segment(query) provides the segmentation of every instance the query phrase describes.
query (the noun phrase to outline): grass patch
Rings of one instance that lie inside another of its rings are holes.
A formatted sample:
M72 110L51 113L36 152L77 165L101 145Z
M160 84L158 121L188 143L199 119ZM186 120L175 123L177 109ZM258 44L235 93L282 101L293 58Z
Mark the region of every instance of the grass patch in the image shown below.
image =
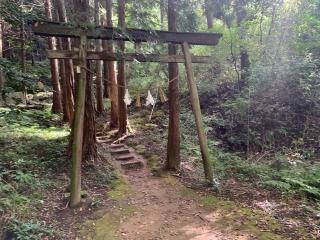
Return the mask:
M130 187L125 179L119 174L118 173L118 178L112 182L111 186L112 190L110 191L108 191L107 195L110 199L117 200L121 200L127 198L127 197L131 192L131 191Z
M116 240L121 239L117 232L120 226L121 222L125 221L125 219L131 216L136 210L133 206L123 206L118 208L110 210L107 214L104 215L100 218L96 220L91 220L84 223L81 230L78 232L82 239L89 239L100 240L111 239Z

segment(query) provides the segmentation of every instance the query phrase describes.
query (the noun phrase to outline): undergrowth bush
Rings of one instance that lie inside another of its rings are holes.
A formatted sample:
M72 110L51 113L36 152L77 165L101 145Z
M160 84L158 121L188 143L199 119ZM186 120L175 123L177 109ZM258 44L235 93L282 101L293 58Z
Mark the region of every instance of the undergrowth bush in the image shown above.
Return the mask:
M231 178L235 178L240 181L257 184L257 186L261 186L269 188L275 188L285 194L292 194L296 193L301 194L316 200L320 200L320 164L316 162L312 163L306 160L305 156L301 153L299 143L296 142L294 149L285 149L274 154L269 154L266 160L255 162L254 160L260 158L254 158L250 161L246 160L242 151L238 153L227 151L223 147L223 142L215 140L211 137L208 141L212 159L211 162L215 170L215 175L219 181ZM202 168L201 159L201 152L198 144L198 140L195 125L191 111L184 109L181 116L182 126L182 141L181 145L183 154L190 156L196 157L198 165ZM208 133L211 129L206 127ZM208 125L208 121L205 117L205 121Z
M215 150L217 158L216 171L220 178L224 178L234 177L242 181L253 182L261 186L275 188L285 194L288 193L299 193L316 200L320 200L320 165L316 164L312 165L303 163L293 166L283 168L279 170L274 168L273 164L263 164L251 163L232 153L226 153L220 150L216 149Z

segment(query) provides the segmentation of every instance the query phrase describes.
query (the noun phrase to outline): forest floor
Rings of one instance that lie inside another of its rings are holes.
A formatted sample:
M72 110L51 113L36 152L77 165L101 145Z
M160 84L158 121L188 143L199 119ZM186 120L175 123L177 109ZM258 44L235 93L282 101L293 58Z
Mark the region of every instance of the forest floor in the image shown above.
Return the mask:
M272 240L281 239L318 239L319 235L316 228L317 219L308 212L308 207L314 206L311 202L307 202L297 196L283 198L277 190L268 190L246 183L239 181L235 178L229 178L221 184L222 191L218 193L206 185L203 180L201 164L194 164L194 157L182 154L182 167L180 172L173 174L163 173L161 169L165 158L166 148L165 144L166 134L166 122L162 119L163 112L157 111L152 122L147 122L148 114L143 113L135 113L131 119L135 132L134 137L126 140L126 144L132 147L139 156L143 158L148 167L143 169L124 171L119 174L124 177L114 186L114 190L107 193L107 208L99 210L96 217L84 224L79 232L80 239L121 239L125 240L138 239L192 239L196 240L252 239Z
M137 155L144 159L147 167L136 170L121 170L117 162L111 159L110 150L106 144L99 144L98 150L101 158L96 164L86 166L83 170L83 202L80 208L72 209L68 208L70 163L64 151L68 143L68 128L61 125L58 117L46 111L26 110L15 108L2 108L0 116L0 141L2 153L0 190L0 232L5 229L5 239L59 239L124 239L201 239L205 240L216 239L273 239L319 239L319 217L315 203L297 196L284 195L273 189L265 189L255 184L241 181L234 176L221 179L219 190L207 186L203 181L202 166L194 146L190 144L186 133L182 132L182 167L178 173L162 173L162 168L166 152L166 134L167 122L164 111L159 110L154 113L152 121L148 121L149 111L139 111L130 115L131 123L135 131L134 137L126 139L125 143L134 150ZM101 119L100 128L106 120ZM188 128L184 124L183 131Z
M105 214L100 219L87 222L82 230L82 235L81 239L94 239L101 240L114 239L133 240L137 239L142 240L160 239L185 240L189 239L196 240L223 240L268 239L280 239L280 237L255 227L253 219L258 217L247 209L242 208L231 202L225 202L220 199L187 188L174 177L169 175L161 176L163 177L156 176L147 168L133 170L128 170L124 172L123 179L118 184L113 191L108 193L110 205Z

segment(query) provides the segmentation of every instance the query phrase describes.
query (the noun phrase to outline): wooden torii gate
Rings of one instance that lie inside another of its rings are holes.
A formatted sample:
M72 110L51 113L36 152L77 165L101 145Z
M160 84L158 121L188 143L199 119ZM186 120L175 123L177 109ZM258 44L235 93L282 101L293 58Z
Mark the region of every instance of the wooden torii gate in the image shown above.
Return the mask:
M64 51L62 50L48 51L48 57L54 59L75 59L80 61L81 70L76 92L76 103L73 127L72 162L71 191L71 205L77 205L80 201L82 147L83 135L82 131L83 127L85 103L86 73L86 67L87 60L122 61L156 62L165 63L185 63L188 85L191 97L191 102L197 129L204 168L205 178L212 183L213 177L213 172L209 160L210 159L207 138L204 130L200 105L198 93L196 84L194 80L194 75L192 67L192 63L208 63L212 62L211 58L207 56L192 56L190 53L190 45L205 45L212 46L217 45L222 35L217 33L198 33L176 32L138 29L128 28L121 30L117 28L97 26L85 29L80 27L75 27L69 24L43 21L45 22L35 22L33 26L33 32L37 35L52 37L57 37L80 38L79 51ZM138 43L151 41L182 45L184 55L169 55L125 53L116 54L112 54L105 51L97 52L87 51L87 39L98 39L120 41L129 41Z

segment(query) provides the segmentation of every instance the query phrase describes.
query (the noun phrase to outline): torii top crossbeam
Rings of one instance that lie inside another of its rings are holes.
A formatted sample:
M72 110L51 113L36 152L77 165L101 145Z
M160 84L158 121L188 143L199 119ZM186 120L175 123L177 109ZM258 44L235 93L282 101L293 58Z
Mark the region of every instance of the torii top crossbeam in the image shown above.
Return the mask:
M74 38L78 38L85 33L88 39L99 39L108 40L125 41L142 42L155 41L168 43L181 44L184 42L194 45L217 45L222 35L218 33L205 33L199 32L195 33L187 32L175 32L152 30L138 29L130 28L126 28L124 32L118 28L109 27L97 26L83 30L78 26L74 26L64 23L43 21L41 22L35 22L33 26L33 32L38 35L44 36L67 37Z

